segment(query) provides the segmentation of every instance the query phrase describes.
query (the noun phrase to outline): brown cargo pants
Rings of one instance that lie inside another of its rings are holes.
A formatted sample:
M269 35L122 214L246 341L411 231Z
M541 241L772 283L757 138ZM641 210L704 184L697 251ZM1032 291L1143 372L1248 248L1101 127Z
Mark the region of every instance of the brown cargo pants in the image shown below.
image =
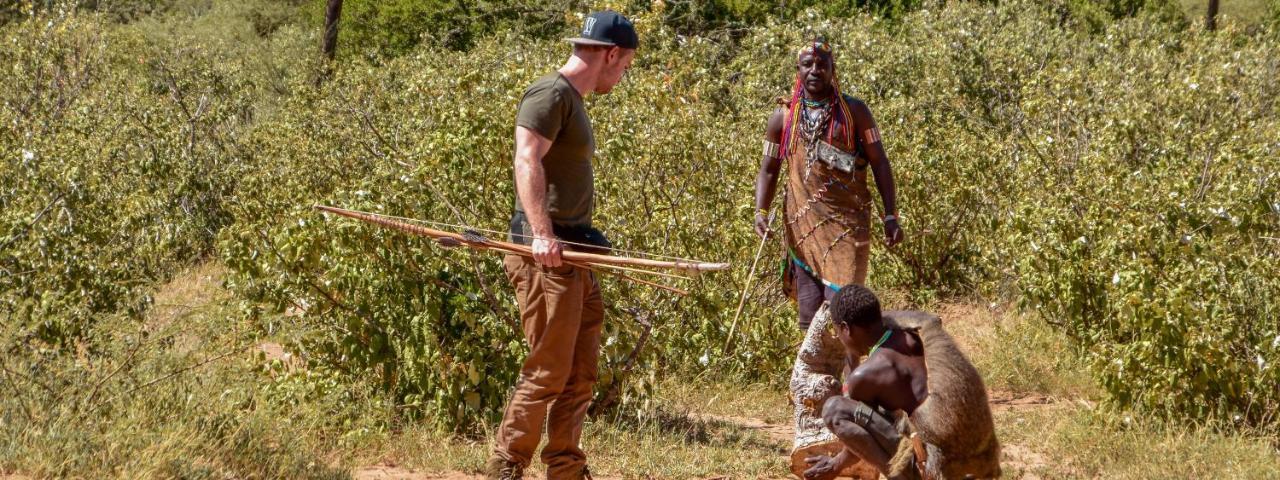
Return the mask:
M603 304L598 284L592 271L568 266L550 268L539 266L531 258L509 255L504 258L504 268L514 287L529 352L497 433L495 455L528 466L540 441L545 420L548 440L540 456L547 466L547 479L580 478L587 457L579 445L583 424L597 376L597 364L603 320Z

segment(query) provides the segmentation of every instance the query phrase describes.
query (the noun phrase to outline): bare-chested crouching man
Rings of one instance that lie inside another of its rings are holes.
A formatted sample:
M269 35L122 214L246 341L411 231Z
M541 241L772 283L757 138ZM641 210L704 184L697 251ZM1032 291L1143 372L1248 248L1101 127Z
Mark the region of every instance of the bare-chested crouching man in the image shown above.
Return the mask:
M811 466L804 476L811 479L832 478L837 470L856 456L875 466L888 478L963 479L1000 477L999 448L985 390L980 375L941 326L939 317L920 312L893 311L881 313L877 297L865 287L848 285L831 300L831 320L851 362L858 365L848 376L843 386L844 395L829 398L821 409L828 427L846 447L835 457L819 456L806 459ZM898 411L907 414L905 425L895 419ZM859 365L856 360L863 355L868 357ZM912 433L916 436L904 439L904 432Z

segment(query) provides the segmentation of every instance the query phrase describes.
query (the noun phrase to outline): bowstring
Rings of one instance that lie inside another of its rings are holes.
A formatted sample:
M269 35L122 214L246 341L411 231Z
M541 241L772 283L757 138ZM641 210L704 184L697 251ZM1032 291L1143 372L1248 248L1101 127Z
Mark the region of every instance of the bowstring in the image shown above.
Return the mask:
M485 233L501 235L510 235L526 239L534 239L534 236L464 225L457 225L448 223L377 213L352 210L351 211L369 215L379 216L392 219L432 226L469 230ZM637 256L647 256L655 258L695 263L701 263L701 261L682 257L658 254L634 250L630 250L569 241L557 239L558 243L596 249L603 249L618 253L622 253Z

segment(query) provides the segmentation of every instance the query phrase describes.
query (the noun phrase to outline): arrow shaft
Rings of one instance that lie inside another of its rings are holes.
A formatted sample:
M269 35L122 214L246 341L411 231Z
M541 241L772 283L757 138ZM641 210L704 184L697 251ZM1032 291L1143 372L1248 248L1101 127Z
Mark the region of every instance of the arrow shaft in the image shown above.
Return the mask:
M330 213L371 223L417 235L438 239L446 239L467 245L473 248L499 251L527 256L532 256L532 250L530 246L497 240L487 239L479 242L471 240L461 234L434 229L383 218L377 215L320 205L314 208ZM671 269L695 272L728 270L729 263L716 263L677 261L668 261L595 254L586 252L564 251L561 258L572 262L601 264L614 266Z

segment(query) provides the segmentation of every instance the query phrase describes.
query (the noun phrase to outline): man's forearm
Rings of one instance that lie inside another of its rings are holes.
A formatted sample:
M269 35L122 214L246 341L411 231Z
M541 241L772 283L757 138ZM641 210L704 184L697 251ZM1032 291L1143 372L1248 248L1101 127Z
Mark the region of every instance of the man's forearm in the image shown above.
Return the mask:
M515 164L515 177L520 201L530 225L532 235L536 237L553 237L552 224L546 206L546 180L543 165L536 159L517 157Z
M876 185L881 197L883 204L883 215L896 214L897 210L896 203L896 189L891 167L889 165L887 160L883 159L873 164L873 169Z
M776 186L778 174L780 168L776 159L765 158L762 162L760 170L758 174L756 184L755 207L759 210L768 210L776 193Z

